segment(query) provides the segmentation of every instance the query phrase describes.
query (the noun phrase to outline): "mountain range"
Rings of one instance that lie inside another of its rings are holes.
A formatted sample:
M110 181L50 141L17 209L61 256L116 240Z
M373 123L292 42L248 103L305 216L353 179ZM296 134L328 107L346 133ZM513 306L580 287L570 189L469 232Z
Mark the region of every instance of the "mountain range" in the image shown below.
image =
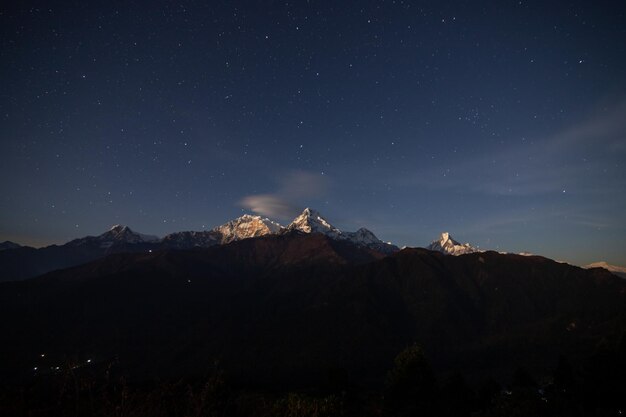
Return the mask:
M322 217L316 210L307 208L286 227L269 219L251 215L245 215L207 231L186 231L169 234L161 239L155 236L138 233L123 225L115 225L108 231L98 236L89 236L73 240L63 245L53 245L39 249L18 246L11 248L9 243L5 245L8 249L0 251L0 281L19 280L33 277L54 270L82 264L115 253L129 253L166 250L189 250L226 244L244 239L295 232L300 233L313 233L322 234L336 240L344 241L388 255L400 249L396 246L379 240L370 230L362 228L355 232L346 232L339 230Z
M0 321L0 372L7 381L53 372L70 357L75 367L107 366L114 362L132 379L176 378L185 375L202 375L217 364L235 380L245 384L309 386L322 380L331 369L341 369L365 385L382 381L396 354L413 342L423 346L437 371L461 370L468 376L506 375L519 365L540 373L551 367L560 353L573 358L586 356L600 344L616 344L626 323L626 282L603 269L583 269L536 256L524 256L485 251L455 257L424 249L407 248L387 255L347 239L337 239L323 233L306 233L295 227L285 232L190 250L166 250L111 254L98 260L31 279L0 284L0 310L5 320Z
M334 240L345 241L387 255L397 252L399 248L391 243L382 241L366 228L361 228L354 232L342 231L331 224L316 210L307 208L286 227L274 221L260 216L246 214L210 230L200 231L185 231L172 233L160 238L156 236L138 233L123 225L115 225L109 230L98 236L88 236L70 241L62 245L53 245L37 249L8 241L0 243L0 282L31 278L54 270L75 266L116 253L130 253L169 250L191 250L226 244L244 239L295 232L323 234ZM426 249L456 256L482 252L482 250L467 243L462 244L455 240L448 232L443 232L438 239L427 245ZM621 277L626 277L626 268L609 265L599 261L584 268L604 268ZM523 253L519 255L530 255Z

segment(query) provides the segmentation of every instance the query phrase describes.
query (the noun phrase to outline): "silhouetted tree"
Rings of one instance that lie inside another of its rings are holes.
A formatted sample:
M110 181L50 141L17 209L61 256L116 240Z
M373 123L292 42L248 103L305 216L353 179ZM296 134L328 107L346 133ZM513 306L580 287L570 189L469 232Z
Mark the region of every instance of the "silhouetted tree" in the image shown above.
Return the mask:
M573 372L570 364L566 357L560 354L558 364L554 372L553 381L554 379L554 388L562 392L569 391L573 389L575 385L575 381Z
M475 397L474 393L467 383L465 379L461 373L455 372L446 380L442 386L440 396L443 415L453 417L451 416L458 417L469 416L475 405Z
M385 395L385 407L388 413L399 416L412 415L423 413L432 415L436 408L436 381L432 370L420 346L414 344L404 350L396 356L392 370L387 375Z
M496 398L501 392L502 388L496 381L490 378L479 386L477 393L477 408L482 409L486 409L490 407L493 403Z

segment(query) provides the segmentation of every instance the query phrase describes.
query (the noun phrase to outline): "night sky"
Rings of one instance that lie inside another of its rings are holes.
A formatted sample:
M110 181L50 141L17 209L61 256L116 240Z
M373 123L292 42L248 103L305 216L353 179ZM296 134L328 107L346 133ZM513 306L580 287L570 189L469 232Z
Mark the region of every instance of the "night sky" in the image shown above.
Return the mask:
M400 1L194 2L45 2L34 4L18 1L0 6L0 239L38 246L101 233L119 222L143 233L162 235L173 231L209 229L244 213L260 213L286 223L306 205L317 209L336 226L349 231L364 226L397 245L424 246L444 231L482 248L531 252L578 264L601 260L626 265L626 3L590 1L556 2L497 1L404 2Z

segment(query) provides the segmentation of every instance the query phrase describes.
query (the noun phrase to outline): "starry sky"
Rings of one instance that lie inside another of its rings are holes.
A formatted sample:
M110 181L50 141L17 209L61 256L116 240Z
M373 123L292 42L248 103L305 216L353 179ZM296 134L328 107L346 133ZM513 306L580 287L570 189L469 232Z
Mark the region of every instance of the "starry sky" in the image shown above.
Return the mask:
M626 4L622 1L457 1L437 2L385 1L181 2L156 1L14 2L0 6L0 239L38 246L101 233L119 222L143 233L163 235L172 231L209 229L244 213L258 213L286 223L306 205L317 209L336 226L349 231L364 226L397 245L424 246L444 231L482 248L516 252L525 251L579 264L602 260L626 266Z

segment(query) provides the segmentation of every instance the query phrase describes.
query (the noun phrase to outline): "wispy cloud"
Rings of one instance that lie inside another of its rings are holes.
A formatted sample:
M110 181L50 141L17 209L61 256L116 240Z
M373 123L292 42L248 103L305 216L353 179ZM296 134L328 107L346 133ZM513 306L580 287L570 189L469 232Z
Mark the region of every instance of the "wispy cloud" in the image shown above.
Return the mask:
M327 192L328 186L328 180L326 176L305 171L292 171L287 173L278 180L278 188L275 193L250 195L243 198L240 202L241 206L261 215L285 219L291 218L297 215L302 210L304 201L311 199L322 197Z
M271 217L284 218L295 217L299 211L298 206L294 204L282 197L275 194L258 194L244 197L240 202L241 206L251 210L255 213Z

